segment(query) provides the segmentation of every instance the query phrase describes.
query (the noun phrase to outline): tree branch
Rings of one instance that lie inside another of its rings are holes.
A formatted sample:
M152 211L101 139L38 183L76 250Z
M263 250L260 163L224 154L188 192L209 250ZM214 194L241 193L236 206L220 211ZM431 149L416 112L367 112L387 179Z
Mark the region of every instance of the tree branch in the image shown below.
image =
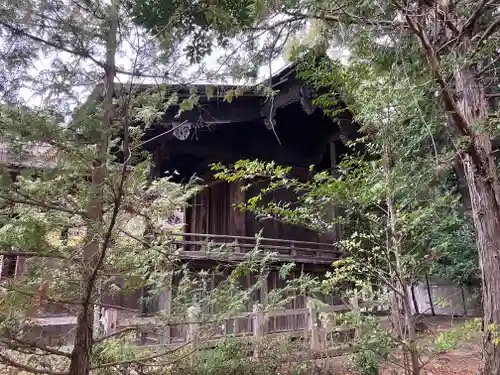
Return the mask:
M117 305L110 304L98 302L89 301L88 304L101 307L119 310L131 312L136 313L142 312L138 309L129 308ZM52 303L64 305L83 305L85 301L79 300L66 299L49 297L44 297L44 301L45 300ZM39 296L38 294L17 289L13 288L9 288L8 286L1 286L6 289L17 293L31 297L38 298Z
M344 10L341 11L350 18L349 22L343 21L339 18L339 15L333 14L329 12L321 13L315 16L313 15L306 16L310 19L320 19L328 21L333 21L339 23L349 23L364 26L368 25L373 26L384 28L409 28L404 22L395 21L380 19L361 17L348 13Z
M80 51L65 47L62 45L57 43L51 42L37 36L31 34L22 29L9 24L5 22L0 20L0 24L16 35L20 35L39 43L41 43L59 50L78 56L89 59L101 67L105 66L104 64L96 59L92 56L86 51Z
M499 62L500 62L500 53L497 53L497 56L491 61L487 64L480 70L476 73L476 77L480 77L496 64Z
M479 46L489 38L500 26L500 17L499 17L495 19L485 31L483 34L477 35L472 39L473 43L477 37L479 37L479 41L478 39L477 44Z
M138 329L138 327L127 327L116 331L112 333L98 338L94 340L94 343L98 343L117 336L130 332L139 330Z
M410 15L406 14L405 17L409 26L419 39L425 52L432 72L441 89L441 93L446 109L460 132L464 135L471 136L472 134L470 130L469 125L459 111L453 98L453 94L450 91L447 84L440 71L440 64L439 59L427 35L417 23L413 19Z
M41 369L33 367L23 364L17 362L8 356L4 354L0 353L0 361L10 366L21 370L30 373L35 374L58 375L67 375L70 373L66 372L58 372L49 370Z
M73 260L76 258L70 258L57 254L43 254L38 252L30 251L12 251L6 252L0 251L0 255L3 256L11 256L32 257L49 258L62 259L69 260Z
M474 11L470 17L463 25L461 28L462 32L466 30L472 29L479 18L482 14L483 9L487 6L492 5L497 0L482 0L481 2Z
M190 345L192 343L189 341L173 349L154 354L147 357L133 359L121 361L111 362L100 364L93 367L92 366L92 370L100 369L104 368L117 366L120 365L129 364L156 359L175 352L181 349Z
M23 197L25 199L21 199L10 197L11 196L0 195L0 199L4 199L11 202L20 204L24 204L57 211L64 212L73 215L87 216L84 212L77 211L52 203L39 202L17 191L15 193Z
M65 352L52 348L41 345L36 342L29 342L15 338L10 337L7 339L3 339L1 342L8 346L8 348L14 350L22 348L35 348L43 351L47 353L59 356L63 356L69 358L70 358L70 353Z
M62 299L50 297L45 297L44 295L44 300L52 303L64 305L81 305L81 301L75 300ZM11 288L5 285L3 285L4 288L11 291L27 296L35 298L40 298L39 294L25 291L13 288Z

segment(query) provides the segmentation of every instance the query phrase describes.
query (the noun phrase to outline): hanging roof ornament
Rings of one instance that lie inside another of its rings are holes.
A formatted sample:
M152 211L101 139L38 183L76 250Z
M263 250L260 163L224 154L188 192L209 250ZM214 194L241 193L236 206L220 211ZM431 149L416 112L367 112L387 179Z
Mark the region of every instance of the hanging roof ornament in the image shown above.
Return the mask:
M175 125L176 127L174 131L173 130L173 135L180 140L185 140L189 137L191 130L192 125L190 122L186 122L179 125Z

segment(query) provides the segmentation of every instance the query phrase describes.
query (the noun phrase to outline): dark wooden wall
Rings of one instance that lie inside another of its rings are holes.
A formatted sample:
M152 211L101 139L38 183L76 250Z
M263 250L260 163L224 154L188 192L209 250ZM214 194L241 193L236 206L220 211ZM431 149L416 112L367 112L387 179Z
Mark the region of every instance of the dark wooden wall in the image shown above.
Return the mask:
M253 213L246 212L246 232L248 236L253 236L257 233L262 230L263 237L270 238L274 238L288 240L318 242L318 233L305 227L288 224L276 219L263 217L256 217ZM291 190L278 190L263 196L263 205L273 202L277 204L284 203L289 203L293 204L297 201L297 197ZM247 199L258 194L260 190L264 187L265 183L257 183L250 187L246 194Z
M245 192L241 191L241 185L237 183L216 182L206 188L190 201L190 206L186 210L185 218L186 222L186 233L203 233L253 237L257 233L262 230L263 237L279 239L318 242L319 238L318 233L307 228L284 223L275 219L259 217L250 212L243 212L234 206L259 193L259 190L263 187L262 183L256 183ZM270 202L293 202L297 199L293 192L285 190L281 190L265 195L263 204Z

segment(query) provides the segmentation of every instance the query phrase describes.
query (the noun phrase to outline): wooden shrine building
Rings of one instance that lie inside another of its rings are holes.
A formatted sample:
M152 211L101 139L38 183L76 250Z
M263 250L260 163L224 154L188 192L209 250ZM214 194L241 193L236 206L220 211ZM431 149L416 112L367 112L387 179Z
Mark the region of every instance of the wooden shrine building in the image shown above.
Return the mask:
M224 92L233 88L218 87L214 97L208 98L204 93L208 91L204 86L196 87L200 95L199 104L193 110L182 113L181 118L175 118L178 108L172 106L161 121L146 134L149 140L144 147L153 155L155 177L176 172L175 178L180 182L189 180L195 174L207 187L195 198L184 214L185 229L187 233L252 237L262 229L264 237L285 240L331 243L338 239L339 233L320 234L313 231L284 224L274 220L256 218L250 213L243 213L231 207L255 194L259 188L258 183L244 195L238 185L213 180L210 164L217 162L227 165L243 159L273 161L278 165L291 166L295 175L305 179L311 177L310 166L314 165L316 171L334 169L342 156L348 151L344 141L358 137L358 129L348 111L339 112L335 119L330 118L314 105L314 90L296 77L294 66L290 65L273 77L272 89L278 92L273 100L251 90L229 101L223 99ZM278 201L293 201L289 192L283 191L269 198ZM187 89L178 89L179 100L191 94ZM162 136L167 130L172 128L176 130Z
M264 239L260 243L262 247L277 253L280 261L294 261L297 265L297 271L321 275L330 268L333 261L338 258L338 250L332 245L342 236L338 229L329 233L319 233L309 229L280 222L271 218L258 217L254 213L237 210L233 206L253 196L263 186L255 182L250 189L242 193L240 183L229 183L214 179L209 165L216 162L229 165L241 159L260 160L292 167L292 173L306 181L311 175L310 165L315 165L315 171L334 170L341 159L349 150L345 142L359 137L359 128L347 110L339 110L335 118L328 117L314 104L315 90L296 77L295 67L291 64L272 78L272 89L278 92L272 100L251 89L229 100L223 100L225 92L233 87L218 87L213 97L207 97L205 93L209 91L206 86L198 86L199 103L193 110L184 112L177 118L178 107L172 106L161 121L153 125L146 135L145 147L153 156L155 177L173 174L178 182L188 181L194 174L202 180L205 188L191 200L189 207L180 215L184 228L181 239L176 241L192 267L204 268L211 264L201 250L200 244L207 240L220 244L228 244L234 248L236 254L254 246L256 233L260 232ZM295 319L292 323L283 317L273 319L271 331L295 330L304 323ZM291 191L282 190L265 199L284 202L293 202L296 198ZM285 282L275 272L269 276L267 289L280 288ZM305 308L305 300L299 296L286 307L290 309ZM179 87L177 94L180 100L190 95L192 91ZM265 302L267 291L262 289L257 302ZM340 302L331 296L326 302L333 304ZM251 328L243 326L238 333ZM171 338L179 334L172 332Z
M306 180L311 175L310 166L314 165L316 170L333 170L348 150L344 141L358 138L358 127L347 110L340 110L335 118L328 117L314 105L315 90L297 78L292 64L272 77L272 88L278 93L271 99L251 89L229 101L223 99L226 92L234 87L216 87L212 97L205 95L210 90L205 86L198 86L199 101L195 108L177 117L178 108L171 105L161 121L154 124L146 133L144 148L153 155L153 176L158 177L172 174L177 182L186 182L195 174L206 187L191 201L189 207L178 217L184 224L183 233L177 234L175 242L182 251L180 255L194 267L205 268L211 264L199 247L207 240L235 247L235 255L255 246L255 233L262 231L261 246L277 253L280 261L293 261L305 272L323 274L339 254L332 245L342 234L337 230L327 233L320 233L235 209L233 205L244 201L259 189L259 183L255 183L249 191L243 193L238 183L231 184L214 179L210 167L211 163L219 162L228 165L242 159L257 159L291 167L294 174ZM135 296L127 296L112 303L140 311L163 309L171 296L167 293L146 309L139 303L141 291ZM295 318L293 322L276 317L268 330L277 332L300 328L305 322ZM290 202L295 199L291 192L281 191L268 198L277 201ZM168 342L182 341L183 332L173 327L168 334ZM192 94L193 88L173 87L180 101ZM276 274L271 274L266 289L280 287L283 282ZM304 298L297 298L286 308L299 309L306 307ZM44 325L57 325L55 316L46 316ZM63 325L71 324L72 317L59 317ZM258 299L263 303L268 290L262 290ZM243 323L238 333L251 329ZM328 302L335 304L333 296Z

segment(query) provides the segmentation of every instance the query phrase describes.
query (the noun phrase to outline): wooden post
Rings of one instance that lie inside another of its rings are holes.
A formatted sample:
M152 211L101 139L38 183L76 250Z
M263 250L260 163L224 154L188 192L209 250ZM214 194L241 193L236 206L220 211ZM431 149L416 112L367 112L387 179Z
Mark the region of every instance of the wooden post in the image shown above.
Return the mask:
M321 349L321 344L319 338L319 331L317 323L317 314L309 300L308 300L306 305L308 310L306 324L307 329L309 332L310 342L310 346L311 350L317 350Z
M198 309L195 307L192 307L188 308L188 317L189 321L188 330L188 338L187 336L188 343L191 343L192 347L196 348L199 344L200 325L198 321Z
M246 197L245 192L242 188L244 183L240 181L233 182L229 185L231 205L231 209L229 217L231 218L229 223L230 231L231 235L242 236L246 236L246 213L240 209L233 206L238 204L245 203Z
M103 309L102 315L101 322L105 336L111 334L116 331L117 327L118 315L118 311L115 309L110 308L108 309Z
M170 320L171 316L172 304L172 295L173 273L169 272L165 278L165 290L160 294L159 299L159 309L166 319ZM160 344L171 344L171 328L169 322L163 327L160 339Z
M27 259L26 257L18 256L17 257L15 269L15 276L17 277L21 276L25 273L26 269L26 265Z
M467 307L465 295L463 285L461 288L461 293L462 301L464 312L464 316L467 316Z
M297 256L297 252L295 248L295 244L292 240L291 245L291 256L295 259Z
M359 300L358 291L356 290L354 295L351 299L351 303L353 311L355 311L356 315L355 329L354 332L356 338L360 337L361 333L360 322L360 317L361 311L359 305Z
M238 238L235 238L234 244L234 248L235 252L239 253L242 252L242 248L239 245L239 243Z
M410 288L411 288L411 293L412 301L414 306L415 314L420 315L420 313L417 299L416 298L414 285L412 284Z
M264 336L264 315L262 309L258 305L254 305L253 310L253 322L254 344L254 357L259 358L261 357L261 352L260 347L262 340Z

